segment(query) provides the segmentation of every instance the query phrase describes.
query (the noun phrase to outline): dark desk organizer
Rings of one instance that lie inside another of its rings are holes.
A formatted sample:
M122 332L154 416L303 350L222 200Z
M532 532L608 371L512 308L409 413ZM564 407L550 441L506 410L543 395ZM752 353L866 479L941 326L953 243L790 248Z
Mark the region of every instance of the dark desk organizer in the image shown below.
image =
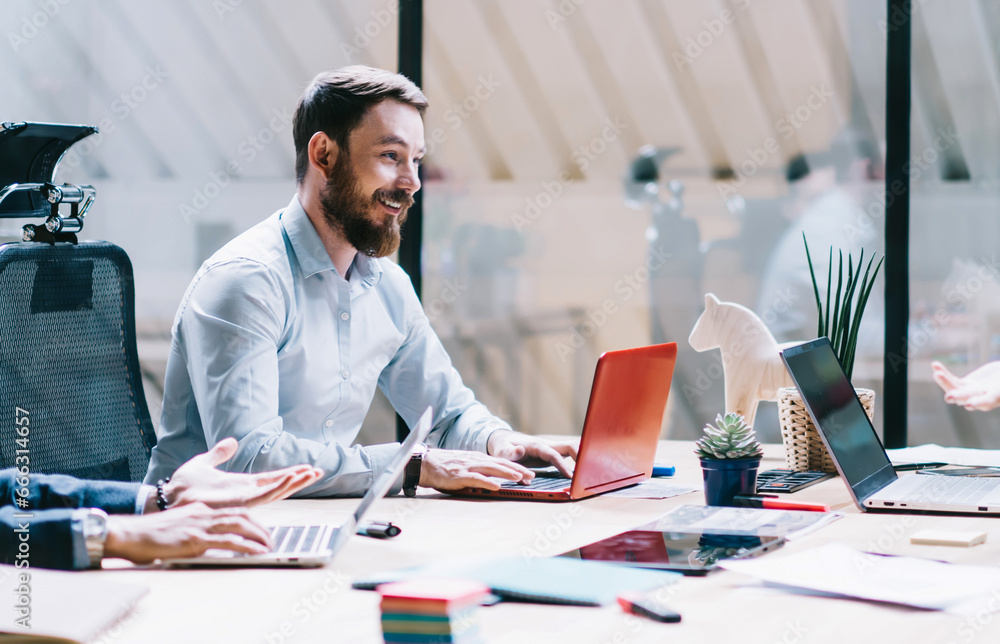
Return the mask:
M783 493L792 493L828 479L833 478L835 474L819 471L796 471L784 469L776 469L758 472L756 488L758 493L772 492Z

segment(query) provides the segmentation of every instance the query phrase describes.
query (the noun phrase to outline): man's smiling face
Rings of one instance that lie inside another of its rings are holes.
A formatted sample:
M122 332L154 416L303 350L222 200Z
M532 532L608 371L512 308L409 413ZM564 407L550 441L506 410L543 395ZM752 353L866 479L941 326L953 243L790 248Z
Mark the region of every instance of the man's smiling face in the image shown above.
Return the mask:
M319 197L326 221L358 251L373 257L387 256L395 252L400 242L400 227L405 221L408 208L413 204L413 195L421 188L417 170L425 151L423 123L417 108L391 99L386 99L370 108L359 126L349 134L347 149L340 149L333 169Z

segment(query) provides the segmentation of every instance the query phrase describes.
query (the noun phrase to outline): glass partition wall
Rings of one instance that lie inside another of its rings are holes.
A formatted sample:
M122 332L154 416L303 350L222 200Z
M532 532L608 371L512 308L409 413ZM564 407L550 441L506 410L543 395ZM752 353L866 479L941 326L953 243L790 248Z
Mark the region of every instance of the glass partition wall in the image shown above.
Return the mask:
M431 104L426 120L428 153L424 169L423 305L465 379L483 401L518 428L531 433L577 434L582 425L595 364L602 351L676 340L680 353L664 429L667 438L691 438L724 407L722 359L718 351L694 352L687 340L709 293L755 310L782 343L816 337L816 306L802 240L804 230L824 284L829 250L881 255L885 104L886 9L883 3L837 0L804 3L684 0L590 0L584 3L425 0L423 85ZM882 282L878 281L862 329L854 384L882 388ZM774 403L759 412L757 426L766 440L780 440Z
M930 361L940 360L960 376L985 362L1000 358L1000 231L1000 53L1000 7L988 0L956 3L939 0L914 3L912 15L912 99L910 178L910 264L911 314L909 328L909 444L932 443L990 448L1000 447L1000 413L971 412L945 403L931 377Z

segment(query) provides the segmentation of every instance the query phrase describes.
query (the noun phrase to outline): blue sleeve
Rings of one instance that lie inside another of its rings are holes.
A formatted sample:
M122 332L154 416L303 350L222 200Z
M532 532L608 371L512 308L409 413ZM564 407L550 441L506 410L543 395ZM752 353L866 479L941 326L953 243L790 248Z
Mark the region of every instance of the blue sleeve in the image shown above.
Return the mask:
M35 567L40 568L73 569L86 567L87 563L85 545L83 561L79 556L79 544L82 540L82 532L75 533L73 527L75 509L58 509L38 511L22 510L9 506L0 508L0 562L23 568Z
M38 474L30 473L28 477L26 504L25 511L45 509L93 507L102 509L110 514L134 514L140 487L139 483L81 480L70 476ZM0 470L0 506L15 506L21 497L15 492L20 486L16 485L17 471L11 468Z

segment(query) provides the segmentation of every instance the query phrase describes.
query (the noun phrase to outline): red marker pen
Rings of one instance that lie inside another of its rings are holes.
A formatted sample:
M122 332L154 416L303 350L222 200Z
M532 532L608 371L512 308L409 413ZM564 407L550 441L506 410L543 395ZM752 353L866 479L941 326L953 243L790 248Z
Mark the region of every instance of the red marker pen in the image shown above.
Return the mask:
M829 505L824 504L799 502L781 499L770 495L735 495L733 500L736 507L744 507L805 511L826 512L830 511Z

